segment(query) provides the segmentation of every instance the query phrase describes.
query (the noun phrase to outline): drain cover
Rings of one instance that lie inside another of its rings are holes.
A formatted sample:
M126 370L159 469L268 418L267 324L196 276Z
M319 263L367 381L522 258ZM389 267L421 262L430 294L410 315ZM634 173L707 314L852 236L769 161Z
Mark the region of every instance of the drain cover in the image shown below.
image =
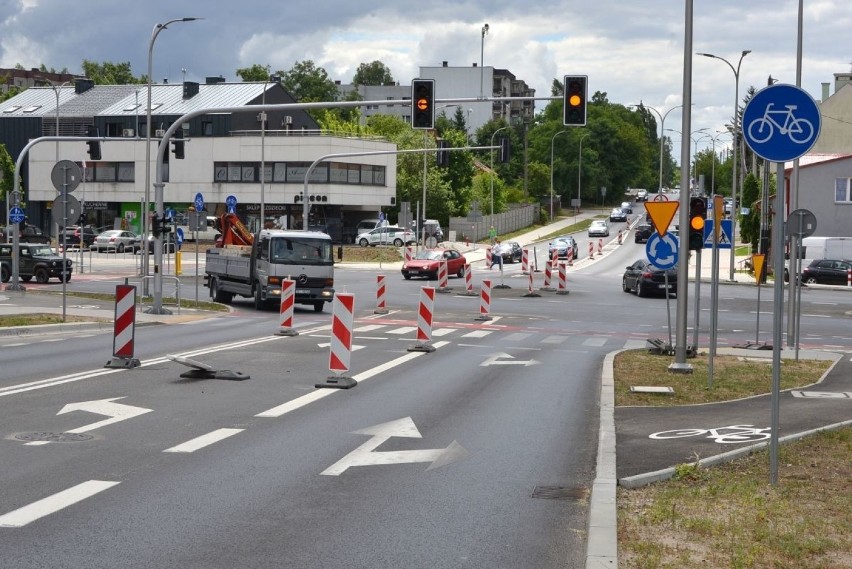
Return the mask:
M94 436L82 433L63 433L41 432L34 432L32 433L23 433L15 435L15 439L28 442L78 442L92 440Z
M587 490L582 487L541 486L536 486L533 491L532 498L556 500L581 500L587 497Z

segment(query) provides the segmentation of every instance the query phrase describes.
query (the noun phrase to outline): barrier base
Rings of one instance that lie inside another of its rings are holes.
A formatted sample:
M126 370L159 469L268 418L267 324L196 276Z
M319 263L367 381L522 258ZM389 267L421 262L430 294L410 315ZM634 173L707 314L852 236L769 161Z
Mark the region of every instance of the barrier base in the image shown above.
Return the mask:
M492 319L492 317L488 314L481 314L475 318L475 320L480 321L488 321Z
M436 288L435 292L440 293L448 293L452 292L452 287L438 287L440 288Z
M556 291L556 289L552 287L542 287L538 289L539 291L552 292Z
M436 351L436 348L428 342L423 342L410 347L408 349L409 352L414 352L412 351L430 353Z
M492 289L511 289L512 287L508 285L504 284L498 284L500 285L496 285L492 286Z
M556 294L561 295L568 295L570 291L562 289L564 290L558 290Z
M276 333L276 335L285 336L295 336L300 335L298 331L292 328L288 327L281 327Z
M357 385L357 381L350 377L338 376L329 376L324 383L319 383L315 384L315 388L325 388L348 389L355 387Z
M229 370L218 370L190 369L192 370L180 374L180 377L184 379L215 379L241 381L250 379L250 376L241 372Z
M541 297L541 295L533 291L534 292L529 292L522 295L522 297L530 298L530 297L534 298L537 297Z
M463 296L478 297L480 293L473 291L466 291L464 292L458 293L458 296Z
M384 315L389 313L389 310L385 308L377 308L374 310L374 314Z
M142 364L138 358L132 358L112 357L105 365L104 367L109 368L113 368L128 369L138 367Z

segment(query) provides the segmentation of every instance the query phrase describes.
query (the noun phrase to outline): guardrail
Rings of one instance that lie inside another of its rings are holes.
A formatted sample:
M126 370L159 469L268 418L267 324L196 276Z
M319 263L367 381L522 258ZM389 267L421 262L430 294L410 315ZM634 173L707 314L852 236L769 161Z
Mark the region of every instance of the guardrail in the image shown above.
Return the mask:
M178 315L180 314L181 304L181 298L180 289L181 285L180 280L177 276L162 275L163 282L165 286L166 281L174 281L175 292L174 295L175 303L167 303L168 299L164 296L161 303L163 306L168 305L177 306ZM144 285L139 290L150 290L154 276L152 275L142 277L137 280L135 279L129 282L137 282L141 285ZM146 298L151 298L151 307L153 304L153 297L149 297L141 296L138 305L138 310L142 311L143 306L147 306Z

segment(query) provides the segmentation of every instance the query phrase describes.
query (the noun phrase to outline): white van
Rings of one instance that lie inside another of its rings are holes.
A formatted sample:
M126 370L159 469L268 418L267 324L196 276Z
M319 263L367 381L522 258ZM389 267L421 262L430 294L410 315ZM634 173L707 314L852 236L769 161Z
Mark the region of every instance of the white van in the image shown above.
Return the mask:
M206 216L206 223L204 229L193 231L186 225L178 225L183 231L185 241L194 241L197 235L198 241L215 241L220 234L221 233L218 228L218 218L214 216Z

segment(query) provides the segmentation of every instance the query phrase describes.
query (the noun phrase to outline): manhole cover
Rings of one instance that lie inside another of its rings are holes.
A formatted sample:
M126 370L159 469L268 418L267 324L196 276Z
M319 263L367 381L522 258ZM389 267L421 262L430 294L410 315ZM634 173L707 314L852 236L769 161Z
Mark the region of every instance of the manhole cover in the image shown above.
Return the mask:
M63 433L41 432L36 432L32 433L23 433L15 435L15 439L28 442L78 442L91 440L95 437L91 435L80 433Z
M572 487L550 486L536 486L533 491L532 498L556 500L581 500L586 498L587 490L581 487L577 488Z

